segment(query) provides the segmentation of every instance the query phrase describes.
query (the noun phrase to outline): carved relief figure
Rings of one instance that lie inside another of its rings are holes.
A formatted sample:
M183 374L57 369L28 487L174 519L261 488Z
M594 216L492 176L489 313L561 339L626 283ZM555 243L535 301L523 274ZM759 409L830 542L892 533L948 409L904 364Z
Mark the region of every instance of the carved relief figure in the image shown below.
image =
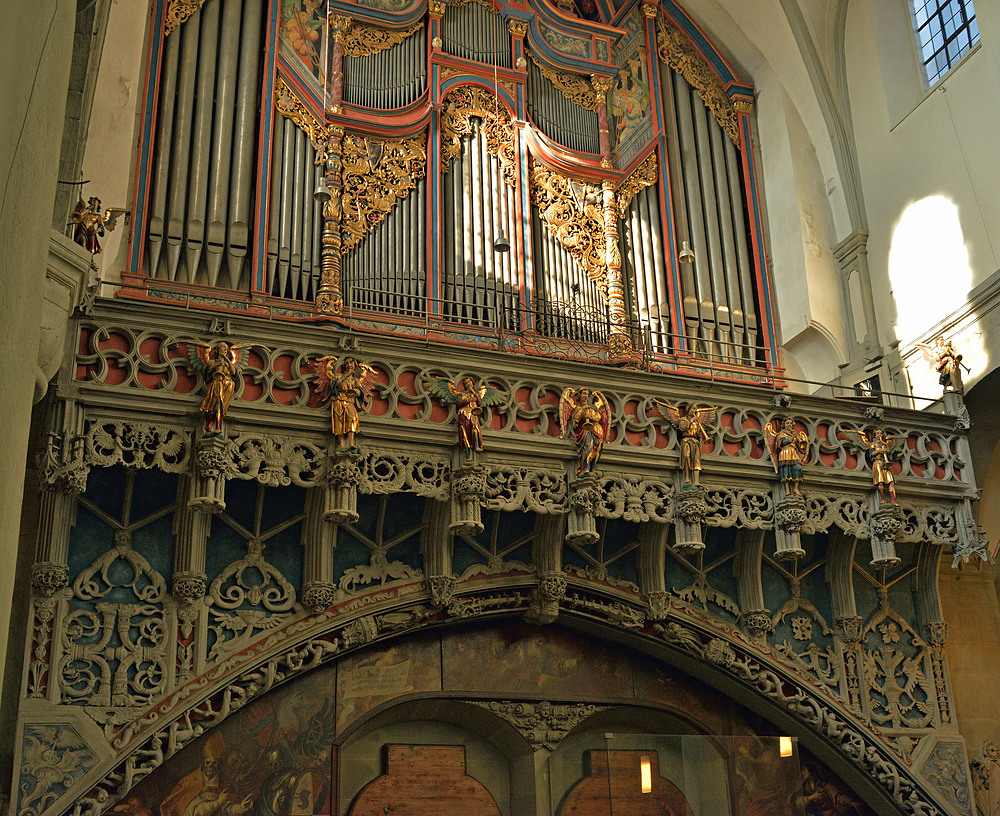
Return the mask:
M775 471L785 488L786 496L790 494L800 495L799 486L803 478L802 466L808 457L809 449L808 437L804 431L795 431L794 419L787 417L783 420L774 419L765 424L764 433L767 449Z
M200 767L181 779L163 800L160 809L161 816L243 816L253 808L253 799L249 796L242 797L231 791L222 778L223 767L226 755L225 741L220 731L213 731L207 738L203 747L203 757Z
M101 210L101 200L96 197L90 197L86 205L81 198L70 218L70 222L75 225L74 230L74 241L94 255L103 251L99 239L105 235L105 218Z
M237 379L246 363L247 359L244 349L253 344L231 344L226 341L220 341L213 346L205 343L195 342L188 344L188 357L193 368L201 373L206 383L207 392L200 406L200 410L206 417L205 431L212 433L221 433L223 420L226 416L236 389Z
M956 353L951 341L946 341L943 336L937 336L934 341L934 345L916 344L923 350L925 359L932 362L939 376L939 382L945 393L951 392L962 393L964 387L962 377L962 355Z
M459 445L465 452L468 460L474 453L483 451L481 427L481 418L484 407L498 405L503 402L504 396L499 390L485 383L477 388L473 377L467 376L460 381L460 388L456 386L453 380L446 378L426 378L424 382L425 388L436 398L445 404L455 404Z
M887 434L880 428L876 428L870 440L865 431L844 431L845 435L856 445L867 452L871 467L873 484L879 493L881 504L897 504L891 463L902 452L903 440Z
M573 430L578 459L577 474L592 472L600 457L602 448L608 434L610 423L609 403L602 393L584 386L578 389L565 388L560 400L559 413L561 430L560 438L564 438L569 431Z
M354 356L348 356L338 365L338 358L334 356L326 356L316 361L315 368L320 383L319 394L323 400L331 398L331 427L337 441L337 451L357 451L355 444L355 437L359 430L359 411L365 410L365 404L370 398L369 387L374 371L371 367L360 363Z
M714 421L718 407L698 409L694 403L689 403L684 411L677 407L655 400L652 400L665 412L669 420L678 430L680 437L680 456L679 465L682 471L685 484L699 485L701 467L701 445L710 438L704 426Z

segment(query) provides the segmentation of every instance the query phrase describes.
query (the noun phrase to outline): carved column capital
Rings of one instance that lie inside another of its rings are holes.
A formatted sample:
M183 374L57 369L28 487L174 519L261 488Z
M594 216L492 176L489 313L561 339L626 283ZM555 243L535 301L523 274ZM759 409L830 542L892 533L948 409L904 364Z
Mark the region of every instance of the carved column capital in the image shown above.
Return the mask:
M306 583L303 587L302 602L304 606L317 613L329 608L336 600L336 587L330 582L319 580L315 580Z
M669 608L669 595L666 591L660 590L656 590L646 594L647 610L647 617L651 620L657 621L663 620L667 617Z
M426 579L428 587L431 593L431 604L435 607L440 609L449 605L454 595L456 580L455 576L438 575L434 576L430 576Z
M741 616L741 623L746 632L756 639L762 639L774 631L774 627L772 623L770 611L766 609L746 611Z
M837 618L836 623L840 630L840 636L844 643L852 644L860 643L862 637L863 623L861 616L844 617Z
M205 597L207 586L206 574L193 572L179 572L172 575L172 595L178 600L187 604L192 604Z
M924 626L925 637L928 643L932 648L937 649L943 648L946 642L948 634L948 625L946 621L932 621Z
M481 519L481 504L486 495L487 483L487 472L484 466L474 463L467 463L453 471L451 485L452 492L450 529L452 533L469 535L480 532L484 529Z
M39 562L32 565L31 580L31 586L34 596L40 598L51 598L58 592L68 586L68 567L62 564L50 562Z

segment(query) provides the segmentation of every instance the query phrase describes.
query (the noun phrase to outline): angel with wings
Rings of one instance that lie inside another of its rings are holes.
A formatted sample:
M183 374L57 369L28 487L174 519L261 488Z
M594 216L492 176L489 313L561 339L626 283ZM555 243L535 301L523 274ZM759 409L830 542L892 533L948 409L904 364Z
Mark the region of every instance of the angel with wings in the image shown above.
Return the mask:
M766 446L775 471L785 488L786 496L790 494L800 495L799 486L803 478L802 466L808 457L809 449L808 437L804 431L795 432L794 419L787 417L783 420L773 419L764 426Z
M654 399L653 402L666 412L667 417L680 433L680 459L679 464L683 474L685 484L700 485L701 462L701 444L711 439L704 426L715 421L718 407L698 409L694 403L689 403L683 413L680 408Z
M939 376L939 382L945 393L950 392L962 393L964 387L962 378L963 356L957 353L951 341L946 341L942 335L935 338L933 346L918 343L917 346L922 349L925 359L933 364Z
M610 424L610 413L608 400L600 393L585 386L578 389L566 388L560 397L559 414L561 430L560 438L564 438L569 431L573 429L578 459L577 474L593 471L600 457L603 444L607 437Z
M460 447L466 452L466 458L470 459L473 454L483 450L481 427L481 418L484 408L503 403L504 397L501 391L485 383L477 388L474 380L470 375L460 381L460 388L456 386L453 380L446 378L426 378L424 382L425 388L436 398L445 404L455 404L458 427L458 439Z
M236 389L237 379L248 360L244 349L257 344L247 343L232 344L223 339L214 345L196 341L187 344L188 356L192 368L201 373L207 388L207 392L200 406L200 410L206 417L205 432L219 434L222 430L222 421L226 416Z
M366 402L370 399L370 383L375 369L361 363L353 356L348 356L338 363L337 356L324 356L313 363L320 385L318 390L322 400L331 399L331 427L336 439L336 451L341 452L357 452L355 437L359 430L359 412L365 409Z
M902 439L886 434L882 428L875 428L871 440L864 431L845 430L844 433L856 446L865 450L870 460L873 484L879 492L881 504L897 505L892 462L901 452L904 444Z

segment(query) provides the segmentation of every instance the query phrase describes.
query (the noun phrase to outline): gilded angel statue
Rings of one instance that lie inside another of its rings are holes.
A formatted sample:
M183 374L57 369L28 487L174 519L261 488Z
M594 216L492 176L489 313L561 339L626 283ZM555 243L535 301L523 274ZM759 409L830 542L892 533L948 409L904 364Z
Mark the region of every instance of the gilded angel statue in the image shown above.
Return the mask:
M371 397L370 389L374 368L359 362L354 356L347 356L341 361L335 356L328 355L314 361L314 369L319 382L318 392L322 401L331 400L331 429L336 438L336 452L356 452L355 439L360 427L359 412L364 410Z
M866 451L871 466L873 486L878 490L881 504L897 505L892 462L903 451L904 440L887 434L880 428L876 428L870 440L864 431L845 430L844 434L858 447Z
M665 412L668 419L677 429L680 435L680 467L682 471L685 484L699 485L701 467L701 447L703 442L709 441L710 437L704 425L714 422L718 411L718 407L697 408L694 403L689 403L683 412L679 406L673 406L655 399L652 401Z
M560 438L564 438L569 431L573 430L578 459L577 474L593 471L600 457L603 445L608 435L610 424L610 410L608 401L602 393L584 386L578 389L566 388L562 393L559 406L559 414L561 430Z
M775 471L785 488L786 496L790 494L800 495L799 486L803 478L802 466L808 457L809 451L809 439L804 431L795 431L794 420L788 416L783 420L773 419L764 426L764 435L767 449Z
M254 343L244 343L232 344L224 339L213 345L198 341L186 342L189 363L193 369L201 374L206 384L207 391L199 409L206 417L205 431L211 433L221 433L223 420L227 415L236 387L240 375L247 362L246 348L259 345Z
M918 343L917 346L922 349L924 357L927 361L933 364L939 376L939 382L945 393L951 391L961 394L964 387L962 375L962 368L969 369L962 363L963 355L957 354L951 341L946 341L942 335L935 338L933 346Z
M445 404L455 404L458 427L458 445L465 451L467 460L475 453L483 450L481 427L481 418L484 407L494 406L504 403L504 393L490 385L485 383L477 388L473 377L467 376L460 381L459 388L450 378L424 378L424 385L431 395Z

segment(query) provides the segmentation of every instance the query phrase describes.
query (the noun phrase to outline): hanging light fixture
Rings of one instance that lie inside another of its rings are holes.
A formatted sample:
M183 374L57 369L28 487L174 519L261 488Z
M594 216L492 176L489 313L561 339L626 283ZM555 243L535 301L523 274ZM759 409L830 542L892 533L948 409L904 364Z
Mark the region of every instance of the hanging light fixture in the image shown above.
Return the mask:
M511 250L511 245L501 225L499 233L493 243L493 251L498 254L507 253ZM498 73L498 58L495 50L493 56L495 95L495 121L499 122L499 96Z
M691 249L687 240L683 240L678 259L680 263L689 264L694 262L695 258L695 254Z
M329 46L330 27L329 2L327 6L324 45L324 64L327 68L323 72L323 121L326 122L328 107L328 100L330 53ZM332 194L327 182L325 160L322 166L319 182L313 192L313 200L322 205L332 201Z

